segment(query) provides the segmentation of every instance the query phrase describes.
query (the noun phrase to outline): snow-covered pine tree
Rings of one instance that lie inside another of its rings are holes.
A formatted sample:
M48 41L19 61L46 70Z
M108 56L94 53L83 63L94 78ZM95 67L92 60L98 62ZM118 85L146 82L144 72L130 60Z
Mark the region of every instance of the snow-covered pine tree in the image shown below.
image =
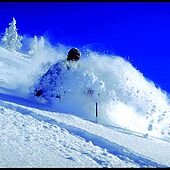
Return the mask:
M38 50L38 40L37 36L34 36L34 37L30 45L30 49L28 53L30 56L31 54L31 56L36 54Z
M37 36L34 36L33 40L30 45L30 49L28 53L30 55L35 55L40 53L44 47L44 39L42 36L39 41L37 37Z
M14 17L13 16L13 20L10 24L9 22L9 28L6 28L5 33L2 39L1 38L2 43L6 49L10 50L15 51L19 50L22 46L21 39L22 41L23 37L19 35L18 36L16 25L16 21Z
M40 40L39 41L39 48L40 50L44 48L44 44L45 42L43 37L41 36Z

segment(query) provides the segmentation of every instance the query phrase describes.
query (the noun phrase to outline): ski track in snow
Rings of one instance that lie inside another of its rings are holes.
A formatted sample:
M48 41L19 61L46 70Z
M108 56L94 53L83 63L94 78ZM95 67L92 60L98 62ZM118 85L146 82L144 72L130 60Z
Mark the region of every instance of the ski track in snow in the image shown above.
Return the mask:
M146 158L139 154L135 153L127 148L116 143L110 141L101 136L99 136L95 134L80 128L71 125L67 125L67 124L62 122L58 122L57 119L50 118L50 117L39 114L37 114L37 112L32 111L25 107L30 107L34 108L38 107L38 109L43 110L42 106L37 103L37 104L34 103L22 98L3 94L2 93L0 94L1 106L3 106L9 109L15 110L20 113L24 115L28 115L41 122L45 122L53 126L57 126L68 131L70 135L78 136L84 139L86 140L84 141L90 142L90 141L95 145L105 149L110 153L117 156L119 158L124 161L128 161L136 164L137 166L142 167L168 167L166 166L158 163ZM97 158L93 157L92 159L93 159L98 163L96 164L100 164L100 162ZM46 110L50 111L50 107L48 110L46 106ZM13 103L8 103L10 102L15 102ZM103 162L101 162L102 166ZM24 106L21 105L25 104L24 105ZM4 101L6 100L7 102ZM90 156L92 155L87 155Z

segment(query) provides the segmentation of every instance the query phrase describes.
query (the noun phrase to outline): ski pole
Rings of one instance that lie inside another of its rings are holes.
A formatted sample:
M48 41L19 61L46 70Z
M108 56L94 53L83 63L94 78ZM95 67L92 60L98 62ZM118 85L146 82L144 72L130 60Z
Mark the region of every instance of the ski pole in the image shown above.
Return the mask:
M97 101L96 103L96 119L98 115L97 105Z

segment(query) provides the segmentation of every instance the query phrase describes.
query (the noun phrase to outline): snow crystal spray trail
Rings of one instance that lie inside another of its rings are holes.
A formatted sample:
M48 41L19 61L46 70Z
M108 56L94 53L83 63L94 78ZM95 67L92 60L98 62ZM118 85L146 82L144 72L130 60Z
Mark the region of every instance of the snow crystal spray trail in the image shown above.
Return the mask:
M110 55L103 55L96 52L90 52L82 54L80 61L76 64L67 72L63 75L62 86L58 87L55 83L52 89L61 95L60 99L52 97L49 101L56 110L60 112L70 113L89 120L108 125L118 125L124 128L143 133L152 135L170 141L170 110L169 99L164 91L156 87L152 81L148 80L136 69L127 61L121 57ZM1 70L1 80L4 87L11 89L15 96L25 97L29 94L33 94L35 85L38 84L40 78L51 66L61 59L64 60L70 47L60 46L57 47L47 46L39 51L35 56L26 60L27 61L18 60L19 56L15 55L17 57L10 57L14 55L9 52L7 54L6 50L0 49L4 56L15 61L15 65L12 65L13 62L7 62L2 56L0 63L4 67L8 68L8 72L5 72L5 69ZM48 59L47 56L51 56ZM24 67L24 72L22 71Z
M165 140L169 140L170 126L169 124L170 120L170 111L169 100L166 93L155 87L154 83L148 80L126 60L118 56L101 55L95 52L91 52L79 62L64 75L62 86L54 88L56 91L65 92L60 101L55 99L51 99L52 104L57 110L62 112L71 113L86 119L109 125L118 125L125 128L146 134L150 134L154 136L164 138ZM100 112L98 107L100 104Z

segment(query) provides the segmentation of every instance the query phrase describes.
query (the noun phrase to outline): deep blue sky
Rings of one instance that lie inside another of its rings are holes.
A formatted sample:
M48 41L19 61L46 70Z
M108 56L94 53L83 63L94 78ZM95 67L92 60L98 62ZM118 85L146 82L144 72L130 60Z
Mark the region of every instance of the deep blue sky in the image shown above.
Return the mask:
M12 20L12 17L16 18L18 31L19 35L29 34L30 36L46 34L52 43L60 42L66 45L76 46L78 47L90 44L103 50L107 50L112 53L119 55L125 58L129 58L132 64L147 77L163 89L170 92L170 85L169 87L170 79L170 2L101 2L26 2L10 2L4 3L0 2L0 32L3 33L8 25Z

